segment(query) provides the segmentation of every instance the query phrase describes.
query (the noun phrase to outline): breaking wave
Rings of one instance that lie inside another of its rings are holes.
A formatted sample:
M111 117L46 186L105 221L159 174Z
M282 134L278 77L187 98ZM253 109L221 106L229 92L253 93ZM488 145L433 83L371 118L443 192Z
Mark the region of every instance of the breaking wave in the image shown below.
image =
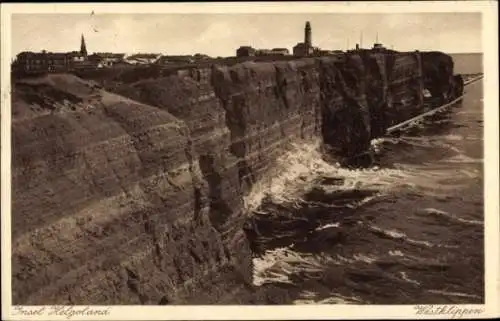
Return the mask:
M456 248L456 246L440 244L435 244L431 242L424 240L418 240L410 238L404 233L395 230L385 229L375 226L369 226L369 230L378 235L384 237L391 238L397 240L402 240L408 243L413 245L424 246L430 248L437 247L452 248Z
M483 236L482 205L482 173L480 153L482 134L472 131L477 124L477 111L472 110L465 114L455 113L461 121L439 118L432 121L437 125L424 134L430 125L424 121L413 127L418 133L400 132L398 136L385 137L372 140L371 148L375 155L374 167L362 169L348 169L326 161L320 149L320 143L293 145L289 152L278 160L273 173L252 188L245 200L246 209L252 213L254 232L249 238L253 247L254 284L260 288L281 287L291 294L289 303L300 304L420 303L431 299L433 303L462 302L480 302L482 298ZM472 281L466 281L470 275L476 276Z
M326 173L334 170L334 167L323 160L319 150L320 142L298 145L300 144L293 144L289 152L280 157L277 161L273 171L254 185L248 195L244 197L244 203L247 210L252 211L258 208L264 198L269 197L275 202L279 203L293 198L294 190L297 191L301 188L305 188L312 183L312 178L319 173Z
M406 180L410 178L404 171L396 169L381 169L377 166L366 169L355 170L343 168L338 164L330 164L324 160L320 150L320 142L313 144L293 144L289 152L278 159L273 171L253 186L249 194L244 198L245 208L249 211L254 211L261 205L263 200L267 199L274 203L294 202L314 187L320 186L326 193L342 190L348 190L359 189L377 191L382 195L384 191L397 187L398 182L402 185L406 185ZM322 183L337 179L343 183L331 185ZM375 196L371 196L359 203L361 205L375 198Z
M477 220L470 220L461 218L444 211L433 208L426 208L419 212L429 215L431 215L441 217L453 222L466 224L475 225L483 225L485 224L481 221Z
M466 155L460 154L459 154L445 160L445 162L452 163L483 163L483 159L480 159L472 158Z

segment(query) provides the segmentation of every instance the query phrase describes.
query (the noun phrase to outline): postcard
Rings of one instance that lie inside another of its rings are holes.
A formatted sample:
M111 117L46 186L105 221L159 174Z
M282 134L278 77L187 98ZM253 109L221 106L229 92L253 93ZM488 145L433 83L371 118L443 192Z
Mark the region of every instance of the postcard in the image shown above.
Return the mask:
M2 171L2 318L8 320L234 320L420 318L488 318L500 315L499 307L498 94L498 3L493 1L417 2L371 2L127 3L2 4L1 52L2 72L1 139Z

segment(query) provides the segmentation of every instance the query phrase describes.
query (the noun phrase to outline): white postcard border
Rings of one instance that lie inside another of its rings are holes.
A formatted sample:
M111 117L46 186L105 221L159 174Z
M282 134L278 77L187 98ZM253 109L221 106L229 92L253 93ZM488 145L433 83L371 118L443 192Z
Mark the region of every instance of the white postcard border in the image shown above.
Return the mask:
M2 263L2 319L13 320L153 320L237 320L260 319L264 320L295 319L398 319L419 318L425 319L466 318L488 318L500 315L499 300L500 285L499 272L500 261L499 240L499 140L498 121L499 117L498 94L498 5L496 1L400 2L351 2L337 3L327 2L221 3L181 3L171 4L129 3L15 4L1 4L1 142L1 201ZM93 11L97 13L322 13L355 13L368 12L373 13L392 12L481 12L483 16L484 90L485 172L484 176L485 198L485 291L486 303L482 305L466 305L442 306L430 306L446 313L417 313L419 306L407 305L307 305L283 306L84 306L66 307L68 312L64 313L59 307L22 307L34 311L32 316L19 316L19 307L11 307L10 221L11 199L10 180L10 128L10 67L11 57L10 42L11 14L16 13L89 13ZM96 314L90 316L68 315L83 309ZM44 312L37 315L35 310L42 308ZM465 309L482 313L466 313ZM54 313L59 308L60 314Z

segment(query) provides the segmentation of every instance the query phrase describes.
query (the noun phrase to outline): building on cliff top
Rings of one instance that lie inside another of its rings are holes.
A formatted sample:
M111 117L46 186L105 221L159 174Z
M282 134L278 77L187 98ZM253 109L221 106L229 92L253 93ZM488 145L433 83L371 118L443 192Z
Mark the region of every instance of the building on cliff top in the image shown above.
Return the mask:
M372 50L382 52L386 50L386 46L385 48L381 43L375 42L377 43L374 43Z
M85 63L88 59L88 55L84 36L82 33L81 38L80 51L74 51L67 53L71 63L76 67L81 64L85 64Z
M255 56L256 52L256 50L250 46L240 46L236 51L236 56L239 57L246 57Z
M153 53L137 53L139 54L126 55L123 60L130 64L135 64L139 65L152 64L156 62L162 55L161 54Z
M345 53L341 50L328 50L317 48L315 47L313 51L313 56L337 56L342 55Z
M45 49L40 52L22 52L17 55L16 58L12 64L12 70L16 72L36 73L57 72L62 72L93 66L93 63L88 60L88 55L85 40L83 34L81 36L80 50L71 52L61 53L47 52Z
M272 50L271 48L271 53L275 55L283 55L281 56L289 55L290 53L288 49L286 48L273 48Z
M381 43L379 43L378 41L374 43L372 48L368 49L365 49L361 48L359 44L357 43L356 42L355 49L349 49L348 52L359 51L364 51L379 52L383 52L387 51L387 48Z
M16 59L13 63L12 69L15 71L22 71L30 73L43 72L60 72L68 70L70 61L66 53L55 53L43 51L41 53L29 52L22 52L17 55Z
M236 51L236 56L239 57L243 57L264 56L286 56L290 54L288 49L286 48L261 49L256 49L250 46L240 46Z
M81 36L81 41L80 52L82 56L87 57L88 55L87 51L86 46L85 40L83 34Z
M125 54L121 53L95 53L93 54L88 56L88 60L97 64L97 68L100 68L111 67L118 63L123 61L124 59Z
M205 54L197 53L193 56L194 58L194 59L199 61L200 60L207 60L212 59L211 57Z
M297 43L293 48L293 55L299 57L310 56L314 53L314 49L312 45L312 31L311 26L309 21L307 21L305 25L304 34L304 42Z
M309 21L305 22L304 35L304 41L298 43L294 46L292 51L294 56L299 57L316 56L335 55L339 51L329 50L321 50L320 48L312 46L312 30L311 25ZM286 56L290 55L289 49L285 48L261 49L256 49L250 46L240 46L236 51L236 57L243 57L266 56Z
M183 63L194 63L196 59L195 58L194 56L190 55L175 55L167 56L169 55L164 55L160 57L155 61L155 64L162 65L167 65Z
M289 55L289 50L285 48L275 48L271 49L262 49L256 50L255 56L282 56Z

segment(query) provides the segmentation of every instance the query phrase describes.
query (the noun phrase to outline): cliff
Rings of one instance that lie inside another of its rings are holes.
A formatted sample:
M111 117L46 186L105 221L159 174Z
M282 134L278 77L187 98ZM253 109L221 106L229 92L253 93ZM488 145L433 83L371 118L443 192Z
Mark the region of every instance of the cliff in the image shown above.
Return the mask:
M127 304L238 303L231 289L243 286L250 287L252 279L251 249L243 228L249 216L243 200L255 184L272 176L276 159L290 150L291 143L323 142L334 156L351 162L366 151L372 138L382 134L387 127L423 111L423 88L429 88L434 96L449 100L461 92L459 80L453 76L453 61L442 53L385 53L361 52L343 56L269 62L247 62L230 66L214 66L185 69L168 75L157 74L153 77L106 82L107 91L94 81L63 74L16 80L12 93L12 183L12 224L13 304Z

